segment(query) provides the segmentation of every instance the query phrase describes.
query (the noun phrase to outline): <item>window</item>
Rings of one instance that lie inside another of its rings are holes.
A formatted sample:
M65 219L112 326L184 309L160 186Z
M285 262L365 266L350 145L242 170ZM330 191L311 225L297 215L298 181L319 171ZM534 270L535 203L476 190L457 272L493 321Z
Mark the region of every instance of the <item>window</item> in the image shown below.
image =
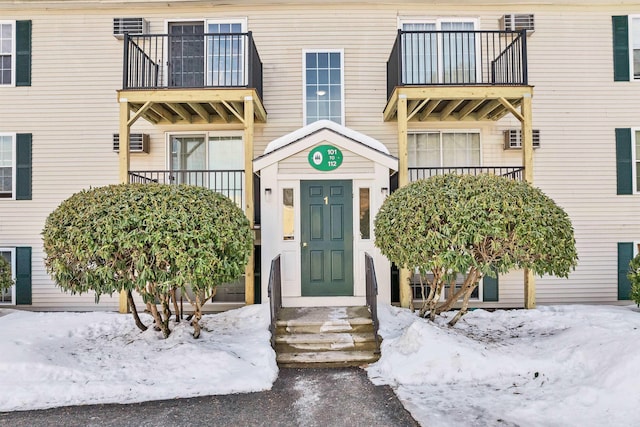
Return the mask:
M422 289L420 285L420 274L416 271L411 279L411 283L413 294L413 300L422 300ZM478 282L478 286L473 290L470 297L470 301L482 301L481 297L483 288L483 284L484 278ZM464 283L466 276L462 274L458 273L456 277L455 292L459 291ZM430 272L424 282L425 286L425 296L428 295L430 288L427 283L427 280L433 280L433 276ZM444 291L440 298L442 302L449 296L450 286L447 284L444 289Z
M16 167L15 169L16 157L15 134L0 134L0 198L14 198L15 190L15 183Z
M240 207L244 207L244 151L243 138L237 135L201 134L190 134L188 135L170 135L169 140L170 148L169 159L170 179L171 183L195 185L207 187L228 197L235 201Z
M468 31L475 30L475 21L447 19L440 19L430 22L418 22L406 21L401 23L401 29L407 32L402 35L402 41L403 53L402 76L404 84L464 83L475 83L477 79L476 55L477 45L474 33Z
M408 135L408 145L409 167L467 167L480 165L480 135L476 132L462 132L433 132L413 133Z
M640 80L640 16L631 16L630 19L630 43L631 49L630 49L633 78L635 80Z
M218 87L233 87L246 85L245 69L246 65L245 42L246 20L226 21L208 20L210 21L180 22L173 22L168 24L169 39L169 86L180 87L201 87L204 85Z
M304 51L304 104L305 124L309 124L319 120L327 119L344 125L344 115L343 100L344 96L343 85L343 51Z
M283 240L294 240L295 236L295 226L294 203L294 193L293 188L283 188L283 207L282 205L283 213Z
M0 256L6 260L10 266L14 283L16 277L15 270L16 272L15 257L15 250L11 248L0 248ZM12 304L14 299L15 291L15 285L10 288L4 290L0 290L0 304Z
M359 188L359 203L360 235L360 239L370 239L370 188Z
M0 86L31 86L31 21L4 21L0 20Z
M245 77L244 73L245 65L243 24L239 22L230 23L228 22L215 22L211 21L207 23L207 33L212 34L217 34L217 36L209 36L207 42L207 81L208 85L217 86L241 86L245 84Z
M632 129L631 135L632 135L632 173L634 185L634 193L640 193L640 129Z
M13 76L15 68L15 27L13 22L0 21L0 85L14 85L14 80Z

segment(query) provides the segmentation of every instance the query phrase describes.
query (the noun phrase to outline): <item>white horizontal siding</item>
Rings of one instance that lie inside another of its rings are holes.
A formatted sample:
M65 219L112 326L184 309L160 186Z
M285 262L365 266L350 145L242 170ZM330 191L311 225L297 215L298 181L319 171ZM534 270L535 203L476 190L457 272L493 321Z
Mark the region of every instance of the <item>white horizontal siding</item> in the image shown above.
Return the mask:
M266 124L255 124L255 156L260 155L270 141L302 126L302 53L304 49L344 48L346 125L383 142L397 156L397 124L381 121L386 99L386 62L395 37L398 17L466 16L479 18L483 29L496 29L502 13L535 13L536 31L528 37L530 83L534 86L533 127L541 130L542 147L534 152L535 183L570 213L576 233L580 263L568 280L548 277L537 278L538 302L614 302L617 297L617 242L640 240L640 196L616 196L615 127L640 127L640 83L614 83L611 60L611 14L640 13L640 6L602 1L583 8L581 1L564 1L560 4L530 4L512 1L509 6L474 3L472 8L451 2L330 2L272 5L267 2L238 2L236 6L207 2L192 4L177 2L130 2L126 8L106 2L88 2L75 5L48 4L49 9L22 4L0 5L2 19L31 19L33 23L32 87L0 89L0 131L33 133L33 201L0 201L0 246L34 246L34 306L47 308L67 304L75 309L93 309L93 296L68 296L52 284L43 268L40 236L46 216L65 198L81 189L118 182L118 157L112 150L112 134L119 131L116 91L122 86L122 42L112 36L112 17L141 16L150 21L152 33L164 33L167 19L246 17L264 66L264 103L269 116ZM493 123L410 124L411 129L472 129L481 131L483 165L521 165L521 151L502 151L502 130L520 126L512 117ZM131 169L166 169L166 131L190 128L156 127L140 119L131 131L151 134L151 153L131 155ZM500 278L500 306L522 306L522 273L514 272ZM100 306L115 308L116 297ZM214 130L202 125L196 130Z

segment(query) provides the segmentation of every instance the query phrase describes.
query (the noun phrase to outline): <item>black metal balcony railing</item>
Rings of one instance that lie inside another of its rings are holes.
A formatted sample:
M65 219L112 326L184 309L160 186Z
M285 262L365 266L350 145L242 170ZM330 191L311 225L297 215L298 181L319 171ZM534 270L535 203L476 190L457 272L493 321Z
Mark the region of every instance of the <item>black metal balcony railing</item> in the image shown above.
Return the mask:
M180 35L162 34L125 35L124 46L123 77L123 89L192 88L255 88L262 99L262 64L251 33L213 33Z
M211 189L228 197L242 207L244 204L244 186L245 174L243 170L151 170L147 171L129 171L129 183L140 183L149 184L153 183L168 184L181 184L194 185Z
M411 182L432 177L433 176L447 174L459 174L470 175L489 174L498 175L517 180L523 180L523 175L524 167L518 166L485 166L481 167L409 167L409 179Z
M455 85L528 85L526 34L526 30L518 32L514 31L407 31L399 30L389 58L387 62L387 93L388 99L396 86Z

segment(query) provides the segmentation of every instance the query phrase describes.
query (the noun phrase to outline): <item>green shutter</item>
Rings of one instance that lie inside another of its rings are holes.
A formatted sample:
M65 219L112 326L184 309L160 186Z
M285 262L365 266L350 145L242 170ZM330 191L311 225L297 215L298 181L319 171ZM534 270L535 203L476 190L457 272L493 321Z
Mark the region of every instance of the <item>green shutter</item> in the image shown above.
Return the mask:
M628 22L628 16L612 16L613 40L613 53L614 75L614 81L630 81L630 62L628 40L629 35Z
M16 305L28 305L32 304L32 280L31 255L32 251L31 247L17 247L15 251L16 257Z
M27 20L28 21L16 21L16 86L31 86L31 21Z
M17 134L16 147L16 200L32 200L32 134Z
M629 272L629 264L633 257L634 248L633 247L633 243L629 242L618 243L618 300L626 300L630 299L631 285L627 275Z
M497 272L495 278L487 276L483 276L483 301L488 302L495 302L499 301L499 282Z
M617 182L617 195L624 195L633 194L632 160L632 138L631 129L627 128L615 128L616 140L616 160Z

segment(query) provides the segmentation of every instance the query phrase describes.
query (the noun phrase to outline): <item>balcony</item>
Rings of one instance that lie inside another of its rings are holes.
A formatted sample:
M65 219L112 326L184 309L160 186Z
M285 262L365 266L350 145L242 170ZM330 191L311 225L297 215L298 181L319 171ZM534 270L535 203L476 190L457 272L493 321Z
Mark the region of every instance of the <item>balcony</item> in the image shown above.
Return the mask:
M265 122L266 112L262 103L263 88L262 77L262 64L251 32L245 33L163 34L124 35L123 74L122 90L118 93L120 102L128 102L135 117L141 117L154 124L237 124L244 123L247 96L251 98L256 121Z
M246 175L244 170L137 170L128 172L129 183L156 184L180 184L193 185L208 188L229 198L233 201L243 210L246 203ZM253 175L253 188L255 201L253 217L256 224L260 224L260 205L259 192L260 184L258 175Z
M383 114L386 121L397 119L398 98L407 98L407 121L463 121L498 120L518 107L523 96L532 92L528 82L526 32L502 31L407 31L399 30L387 64L387 105Z
M129 171L129 183L140 183L149 184L153 183L166 184L180 184L193 185L208 188L219 193L224 195L237 203L239 207L243 207L245 174L244 170L149 170L145 171Z
M448 174L471 175L489 174L502 176L516 180L523 180L523 175L524 167L518 166L486 166L482 167L409 167L409 179L411 182L439 175Z

